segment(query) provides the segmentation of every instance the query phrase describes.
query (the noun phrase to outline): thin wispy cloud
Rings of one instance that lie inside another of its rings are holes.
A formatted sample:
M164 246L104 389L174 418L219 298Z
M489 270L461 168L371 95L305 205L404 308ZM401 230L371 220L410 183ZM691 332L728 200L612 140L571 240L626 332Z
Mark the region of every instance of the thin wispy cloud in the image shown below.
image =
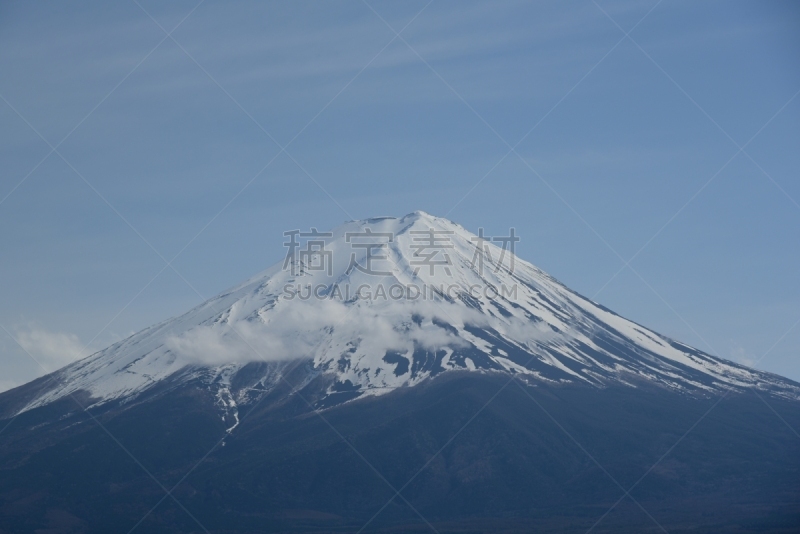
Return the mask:
M63 332L53 332L37 326L17 327L15 334L15 339L19 344L47 372L52 372L87 355L85 346L75 334Z

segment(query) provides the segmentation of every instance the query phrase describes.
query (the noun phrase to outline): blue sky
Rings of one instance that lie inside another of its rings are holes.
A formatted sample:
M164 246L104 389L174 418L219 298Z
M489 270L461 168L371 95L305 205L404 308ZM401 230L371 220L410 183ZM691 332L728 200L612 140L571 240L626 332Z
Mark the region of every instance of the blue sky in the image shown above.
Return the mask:
M800 5L793 2L453 2L441 0L414 2L141 2L112 3L6 2L0 5L0 252L0 390L42 374L19 343L51 369L180 312L283 259L283 231L294 228L331 228L350 218L405 214L420 209L496 236L516 227L519 254L581 293L642 324L715 354L800 380L800 149Z

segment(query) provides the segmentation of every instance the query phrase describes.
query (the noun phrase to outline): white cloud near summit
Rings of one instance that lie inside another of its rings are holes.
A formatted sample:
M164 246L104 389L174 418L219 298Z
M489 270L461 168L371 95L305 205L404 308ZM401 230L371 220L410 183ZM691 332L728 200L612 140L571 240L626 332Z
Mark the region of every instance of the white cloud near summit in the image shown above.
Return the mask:
M203 365L216 365L257 361L278 361L311 357L319 350L331 346L346 351L345 342L358 340L360 350L379 355L391 350L405 351L411 348L409 341L427 350L445 346L462 346L465 342L444 329L429 322L419 325L410 320L415 313L429 319L436 317L445 322L460 325L465 323L482 324L486 319L461 306L426 303L395 302L393 307L357 307L352 309L336 301L323 300L310 302L295 302L270 315L264 322L257 320L228 322L194 328L180 335L170 337L165 344L168 350L193 363Z

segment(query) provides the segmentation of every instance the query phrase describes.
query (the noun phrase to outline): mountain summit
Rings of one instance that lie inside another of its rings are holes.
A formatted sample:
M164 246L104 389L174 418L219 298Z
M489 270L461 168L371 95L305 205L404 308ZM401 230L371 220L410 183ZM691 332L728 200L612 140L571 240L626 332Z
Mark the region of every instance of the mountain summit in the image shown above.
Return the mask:
M267 393L279 380L287 365L303 361L309 372L308 382L325 383L325 393L316 402L325 406L415 385L450 371L520 374L527 381L549 384L579 383L601 388L613 383L636 387L645 383L691 394L706 394L730 389L754 388L793 399L800 398L800 389L787 380L712 356L651 331L579 295L514 253L514 245L519 239L512 230L505 236L474 235L451 221L418 211L401 218L383 217L349 222L331 231L287 230L287 258L242 284L211 299L183 315L144 330L89 357L61 369L47 387L37 390L18 411L31 410L77 392L89 395L91 405L135 397L167 381L171 387L190 382L213 388L226 412ZM267 363L254 375L251 363Z

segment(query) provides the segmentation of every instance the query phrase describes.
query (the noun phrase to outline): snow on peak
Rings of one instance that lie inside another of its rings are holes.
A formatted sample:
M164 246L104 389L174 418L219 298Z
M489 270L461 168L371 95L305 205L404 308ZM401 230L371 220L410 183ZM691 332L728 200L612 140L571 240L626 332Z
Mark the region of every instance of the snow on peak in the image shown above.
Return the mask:
M477 235L446 219L417 211L400 218L380 217L348 222L331 231L291 230L284 233L287 255L280 263L182 315L149 328L57 372L59 380L24 409L41 406L75 391L87 390L98 403L137 395L169 377L177 382L199 380L224 388L224 404L230 407L235 395L230 388L231 378L249 362L309 361L315 372L330 378L329 394L378 395L399 387L408 387L447 371L519 373L544 383L578 383L600 387L614 382L634 386L648 382L680 391L711 392L730 387L756 387L798 399L800 392L791 382L711 356L667 338L619 316L577 294L531 264L516 257L513 247L519 239L512 230L500 236Z

